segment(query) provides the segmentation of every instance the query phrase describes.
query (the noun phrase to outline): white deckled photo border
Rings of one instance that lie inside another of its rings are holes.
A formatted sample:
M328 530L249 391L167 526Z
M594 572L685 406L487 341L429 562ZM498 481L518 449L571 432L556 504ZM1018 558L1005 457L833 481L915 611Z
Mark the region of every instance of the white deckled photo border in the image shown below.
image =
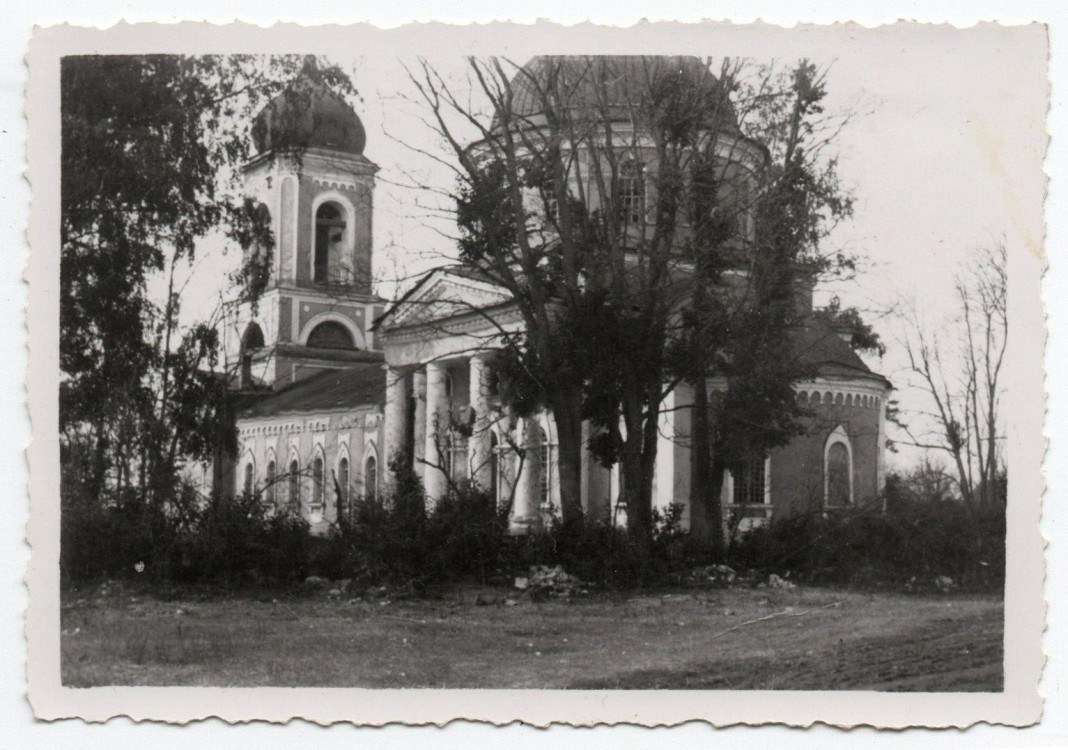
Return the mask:
M59 61L67 54L286 52L312 49L321 54L399 55L406 50L462 50L464 54L524 54L529 50L602 54L641 50L643 54L697 52L713 47L725 54L755 54L768 44L781 56L831 48L851 36L863 36L868 44L893 44L897 34L927 35L933 45L955 33L955 43L967 44L971 32L946 26L899 25L868 29L849 25L784 28L767 25L653 23L624 28L594 26L562 27L545 22L532 26L495 24L479 27L411 25L385 31L369 25L306 27L286 25L265 28L244 24L221 26L191 23L122 25L106 29L59 27L36 29L28 57L28 176L32 189L28 318L30 363L27 381L33 440L28 452L30 472L30 516L27 533L32 552L27 578L31 601L26 617L29 698L38 719L79 718L97 723L115 717L183 723L216 716L228 722L304 720L319 723L442 725L459 718L503 725L518 721L535 726L619 724L670 726L697 720L717 725L780 723L794 726L965 727L982 722L1026 727L1039 720L1043 707L1037 688L1044 661L1042 642L1045 620L1043 541L1039 529L1043 496L1045 319L1040 287L1045 265L1043 148L1011 150L999 154L1008 192L1017 207L1006 238L1009 275L1009 344L1005 411L1012 414L1007 447L1010 482L1007 546L1004 692L996 693L880 693L860 691L665 691L433 690L314 688L63 687L60 678L58 363L60 159ZM1040 25L1003 27L985 23L976 33L1000 35L1003 46L1019 45L1022 72L1044 76L1021 85L1037 118L1047 112L1046 29Z

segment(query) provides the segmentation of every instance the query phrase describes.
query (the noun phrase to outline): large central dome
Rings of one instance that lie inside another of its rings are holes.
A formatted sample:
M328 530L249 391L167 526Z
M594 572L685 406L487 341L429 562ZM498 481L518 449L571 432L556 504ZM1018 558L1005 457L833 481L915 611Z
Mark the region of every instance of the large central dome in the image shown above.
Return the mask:
M512 100L511 111L514 118L536 125L545 113L547 96L554 106L593 114L608 113L610 117L626 118L640 106L651 103L650 98L684 94L691 111L703 111L706 125L733 131L739 128L725 88L700 58L692 56L537 56L524 65L511 79ZM502 118L498 111L493 120L493 130L500 127Z
M268 103L255 119L252 134L257 151L263 153L272 150L300 150L308 148L320 148L358 155L362 154L366 143L365 129L358 115L341 96L304 74Z

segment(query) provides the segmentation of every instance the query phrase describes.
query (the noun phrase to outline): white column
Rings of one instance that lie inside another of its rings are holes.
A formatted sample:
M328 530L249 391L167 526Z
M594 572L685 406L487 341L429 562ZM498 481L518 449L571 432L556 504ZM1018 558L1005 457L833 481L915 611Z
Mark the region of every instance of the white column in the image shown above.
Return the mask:
M386 376L386 399L384 413L384 448L381 465L378 470L386 480L385 484L390 484L392 480L391 463L403 453L405 445L405 409L407 398L406 382L403 372L397 368L385 366Z
M514 497L514 504L509 529L512 534L522 534L538 526L539 518L539 491L541 437L536 414L523 419L520 426L521 434L520 444L524 450L521 473L518 477Z
M445 366L439 363L431 362L426 365L425 384L426 392L424 457L425 461L423 478L428 506L431 506L447 494L447 479L441 468L447 460L447 450L448 427L445 411Z
M414 471L421 479L424 475L425 465L424 463L427 419L426 400L426 376L424 371L418 371L413 374L414 416L413 425L414 438L412 442L414 455L413 465Z
M469 359L469 404L474 413L474 421L471 435L468 441L469 476L474 484L483 489L489 489L492 485L492 480L490 403L489 403L491 387L490 379L489 354L476 354Z
M655 506L663 510L675 501L674 485L675 463L675 394L673 390L664 397L660 409L658 424L657 449L655 469L656 485L656 495L654 499Z

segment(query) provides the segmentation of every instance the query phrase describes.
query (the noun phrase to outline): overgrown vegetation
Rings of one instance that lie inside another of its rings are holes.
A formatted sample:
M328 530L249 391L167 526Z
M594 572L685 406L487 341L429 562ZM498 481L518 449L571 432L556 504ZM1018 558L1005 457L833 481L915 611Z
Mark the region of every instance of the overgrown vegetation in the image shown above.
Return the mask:
M331 581L347 580L350 593L381 586L402 587L416 594L443 583L468 582L509 586L536 565L557 566L600 591L685 585L692 570L718 561L707 539L684 530L680 505L655 513L651 544L644 549L632 544L625 529L591 522L580 526L551 522L542 532L510 537L507 517L484 492L461 486L427 512L418 480L411 476L391 498L355 499L350 515L340 520L326 537L313 537L306 521L290 513L273 511L254 494L205 502L189 490L173 513L159 514L134 501L103 508L64 492L62 573L67 584L106 577L144 578L159 582L294 585L312 576ZM773 574L798 583L912 590L999 590L1005 579L1005 484L999 484L1000 508L974 509L948 494L935 469L925 465L906 475L890 475L883 504L874 507L785 516L737 537L730 545L728 562L739 574L739 582L758 584Z

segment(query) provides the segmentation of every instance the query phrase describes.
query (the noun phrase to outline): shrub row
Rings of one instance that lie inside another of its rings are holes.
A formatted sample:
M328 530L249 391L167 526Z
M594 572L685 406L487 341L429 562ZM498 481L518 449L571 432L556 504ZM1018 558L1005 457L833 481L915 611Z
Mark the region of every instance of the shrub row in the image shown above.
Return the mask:
M826 584L865 586L880 584L896 586L918 585L926 586L936 579L948 576L956 587L991 590L1003 587L1005 564L1005 508L978 511L967 508L957 501L946 500L891 507L888 512L856 511L789 516L743 535L731 548L730 563L736 567L769 573L790 573L795 580Z
M486 494L471 490L453 492L427 513L418 481L410 479L390 501L359 499L327 537L312 537L307 523L297 516L274 513L254 495L205 503L187 492L166 512L147 508L131 497L102 508L64 498L61 555L63 578L69 582L105 577L139 577L172 582L293 583L312 575L333 579L350 579L364 585L401 584L419 586L458 580L505 584L535 565L558 566L585 582L609 588L664 585L680 581L694 568L717 562L707 544L682 531L678 506L656 515L653 533L647 545L635 546L622 528L591 524L569 528L553 524L540 533L516 537L507 534L507 517ZM790 576L795 581L853 586L922 584L946 575L961 587L995 589L1004 583L1005 511L970 512L957 501L894 503L889 511L784 516L731 542L727 562L735 569Z

